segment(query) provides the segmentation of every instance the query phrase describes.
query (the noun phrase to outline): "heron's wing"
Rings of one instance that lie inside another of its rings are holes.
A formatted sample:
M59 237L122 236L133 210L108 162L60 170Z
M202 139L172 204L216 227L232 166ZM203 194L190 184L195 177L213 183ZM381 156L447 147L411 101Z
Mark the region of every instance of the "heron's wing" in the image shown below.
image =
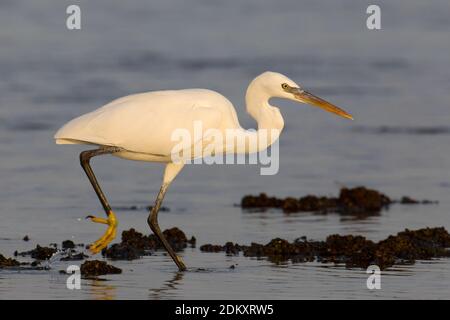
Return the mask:
M213 105L221 102L212 91L204 90L181 90L166 92L153 92L124 97L114 101L92 112L77 118L69 122L58 131L55 136L57 143L86 143L121 147L130 151L149 154L166 156L171 154L174 147L180 143L179 136L183 134L190 134L192 146L203 138L196 133L194 128L200 124L203 131L220 127L223 115L222 110Z

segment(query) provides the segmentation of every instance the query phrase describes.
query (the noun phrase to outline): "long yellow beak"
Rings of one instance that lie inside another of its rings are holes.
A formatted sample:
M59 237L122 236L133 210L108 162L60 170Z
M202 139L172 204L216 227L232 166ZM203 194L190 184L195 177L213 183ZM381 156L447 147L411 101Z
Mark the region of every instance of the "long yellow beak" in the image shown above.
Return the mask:
M310 93L301 89L295 88L292 93L294 94L295 98L305 103L318 107L342 117L353 120L353 116L342 109Z

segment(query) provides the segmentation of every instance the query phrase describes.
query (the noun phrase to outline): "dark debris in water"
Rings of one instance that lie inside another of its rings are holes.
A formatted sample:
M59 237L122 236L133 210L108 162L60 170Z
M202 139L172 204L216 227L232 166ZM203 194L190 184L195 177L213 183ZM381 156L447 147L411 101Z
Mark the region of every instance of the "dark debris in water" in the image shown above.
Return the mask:
M356 126L351 130L358 133L379 134L393 134L416 135L441 135L450 134L450 127L446 126L410 127L386 126L372 127L368 127Z
M69 250L67 250L66 255L59 260L64 261L78 261L83 260L89 256L81 252L78 252L72 249Z
M12 258L7 258L0 254L0 269L7 268L7 269L20 270L47 270L46 266L41 266L39 261L33 261L32 263L28 262L20 262Z
M48 260L57 252L63 256L59 259L62 261L78 261L83 260L88 257L87 255L82 252L78 252L75 248L83 245L76 244L71 240L66 240L62 242L62 250L58 250L58 245L55 243L50 244L48 247L43 247L38 244L34 249L27 251L21 252L15 251L14 254L15 257L19 256L24 257L28 256L36 260L30 263L28 262L21 263L21 265L28 265L32 267L39 267L42 261Z
M0 254L0 268L11 267L16 267L20 265L21 263L18 261L12 258L7 258Z
M403 196L399 202L401 204L436 204L437 202L438 201L433 201L425 199L426 200L418 200L411 198L407 196Z
M104 261L94 260L89 260L91 261L86 261L81 265L80 270L81 274L85 277L100 276L100 275L113 274L119 274L123 273L121 269L108 264Z
M40 260L46 260L50 258L53 254L57 252L57 248L47 247L42 247L38 244L35 249L29 250L31 251L21 252L17 252L17 251L13 254L16 256L30 256L35 259Z
M132 228L122 232L121 242L117 244L114 244L102 251L102 254L108 258L124 260L131 260L136 259L144 255L151 255L151 252L163 248L162 244L155 235L144 235ZM196 241L195 237L188 239L183 231L176 227L171 228L163 231L164 236L175 251L181 251L189 245L193 247L195 246Z
M378 213L383 209L394 203L409 204L430 204L435 202L427 200L420 201L405 196L399 201L394 201L381 192L361 186L353 188L342 188L338 197L327 197L323 196L309 195L299 198L289 197L282 199L283 198L270 197L263 193L256 196L250 195L244 196L241 201L241 207L245 209L260 210L271 208L281 209L284 213L305 212L319 212L324 213L333 212L343 214L371 214Z
M71 240L66 240L62 242L62 248L65 249L71 249L75 248L75 243Z
M291 243L284 239L276 238L265 244L252 243L248 247L229 242L222 246L207 244L200 247L202 252L219 252L223 251L229 254L237 254L241 252L248 257L266 258L270 261L277 263L288 261L297 262L317 261L327 263L345 264L348 268L355 267L366 268L370 265L375 264L381 269L385 269L396 264L413 264L417 260L427 260L440 257L450 257L450 235L444 227L438 227L413 230L406 230L379 242L374 242L362 236L346 235L329 235L325 241L309 241L304 237L298 239Z
M146 206L130 205L132 206L129 206L115 207L120 210L131 211L151 211L153 207L151 206ZM170 212L170 208L163 206L161 206L159 210L161 212Z

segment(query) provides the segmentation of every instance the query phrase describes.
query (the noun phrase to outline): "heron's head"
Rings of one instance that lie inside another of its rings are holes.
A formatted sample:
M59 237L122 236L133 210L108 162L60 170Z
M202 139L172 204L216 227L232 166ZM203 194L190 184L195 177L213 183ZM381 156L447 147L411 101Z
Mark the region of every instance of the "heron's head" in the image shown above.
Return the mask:
M275 97L292 100L294 101L303 103L318 107L342 117L354 120L350 114L338 107L316 96L302 88L301 86L282 74L274 72L266 72L257 77L258 81L262 87L271 97Z

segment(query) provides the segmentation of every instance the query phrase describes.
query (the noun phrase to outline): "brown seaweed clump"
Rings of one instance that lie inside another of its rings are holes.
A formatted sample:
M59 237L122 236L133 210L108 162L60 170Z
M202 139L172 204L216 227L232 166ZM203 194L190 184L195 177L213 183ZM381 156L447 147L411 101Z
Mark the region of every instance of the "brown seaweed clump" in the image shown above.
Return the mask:
M381 265L391 265L396 262L404 263L414 263L417 259L428 260L437 257L450 257L450 251L446 248L450 248L450 236L446 229L442 227L439 228L428 228L416 230L414 231L406 229L395 236L390 236L386 239L378 243L374 255L374 260Z
M233 255L241 252L248 257L266 258L270 261L278 263L290 260L296 262L316 261L327 263L345 264L348 268L355 267L366 268L372 264L378 265L381 269L385 269L396 264L411 264L418 260L427 260L439 257L450 257L450 236L446 229L442 227L426 228L413 231L407 229L394 236L390 236L386 239L376 243L362 236L346 235L329 235L325 241L309 241L305 238L300 238L291 243L284 239L276 238L265 245L253 243L249 246L245 246L229 243L223 246L207 244L200 247L201 252L217 252L224 251L229 253L231 247Z
M153 234L146 236L132 228L129 230L123 231L122 234L121 242L113 245L103 250L102 254L108 258L124 260L131 260L136 259L144 255L150 255L152 251L164 248L162 244L157 237ZM164 236L175 251L180 251L187 247L188 244L195 246L196 239L193 237L188 240L184 232L175 227L163 231Z
M407 196L403 196L398 203L406 205L409 204L436 204L437 202L438 201L433 201L425 199L426 200L418 200L411 198Z
M133 228L122 232L121 242L117 244L114 244L109 247L102 250L102 254L108 258L124 260L132 260L136 259L145 254L149 254L147 251L154 249L156 246L156 241L148 236L144 236L142 233L138 232Z
M204 252L219 252L224 251L228 255L238 255L241 250L242 252L244 248L241 246L232 242L227 242L224 246L219 245L205 244L200 247L200 250Z
M62 250L58 250L58 245L55 243L50 244L49 247L42 247L38 244L35 249L29 251L21 252L14 251L14 256L23 256L21 257L30 256L36 260L30 264L33 267L40 265L41 261L50 259L58 251L62 256L61 261L76 261L83 260L88 257L87 255L82 252L78 252L75 248L78 246L83 246L80 244L76 245L73 241L69 240L62 241ZM21 263L24 264L28 264L30 263Z
M0 268L9 267L13 267L21 265L19 264L21 263L16 260L11 258L7 258L0 254Z
M319 244L317 254L317 260L324 263L332 262L338 264L344 264L348 267L358 267L365 268L372 264L378 264L374 261L374 257L373 255L375 247L375 243L373 241L369 240L362 236L345 235L343 236L337 234L328 236L325 242ZM381 269L382 266L378 265Z
M75 248L75 243L71 240L66 240L62 242L62 248L65 249L71 249Z
M22 256L30 256L35 259L38 260L46 260L50 258L57 250L56 248L46 247L42 247L38 244L35 249L28 251L19 253L15 252L15 256L19 255Z
M363 187L358 187L350 189L346 188L341 188L338 200L338 211L345 212L354 212L358 213L363 212L379 212L384 208L389 206L393 202L390 198L382 193L375 190L370 189Z
M380 212L383 209L394 203L407 204L429 204L434 202L427 200L419 201L405 196L399 201L394 201L384 194L375 190L360 186L353 188L342 188L338 197L330 197L309 195L299 198L289 197L282 199L274 197L270 197L263 193L257 196L248 195L243 197L241 201L241 207L247 209L258 209L277 208L282 210L286 213L301 212L319 212L323 213L334 212L344 214L371 214Z
M118 274L123 273L121 269L108 264L104 261L94 260L90 260L92 261L86 261L81 265L80 270L81 274L85 277L96 276L110 274Z

